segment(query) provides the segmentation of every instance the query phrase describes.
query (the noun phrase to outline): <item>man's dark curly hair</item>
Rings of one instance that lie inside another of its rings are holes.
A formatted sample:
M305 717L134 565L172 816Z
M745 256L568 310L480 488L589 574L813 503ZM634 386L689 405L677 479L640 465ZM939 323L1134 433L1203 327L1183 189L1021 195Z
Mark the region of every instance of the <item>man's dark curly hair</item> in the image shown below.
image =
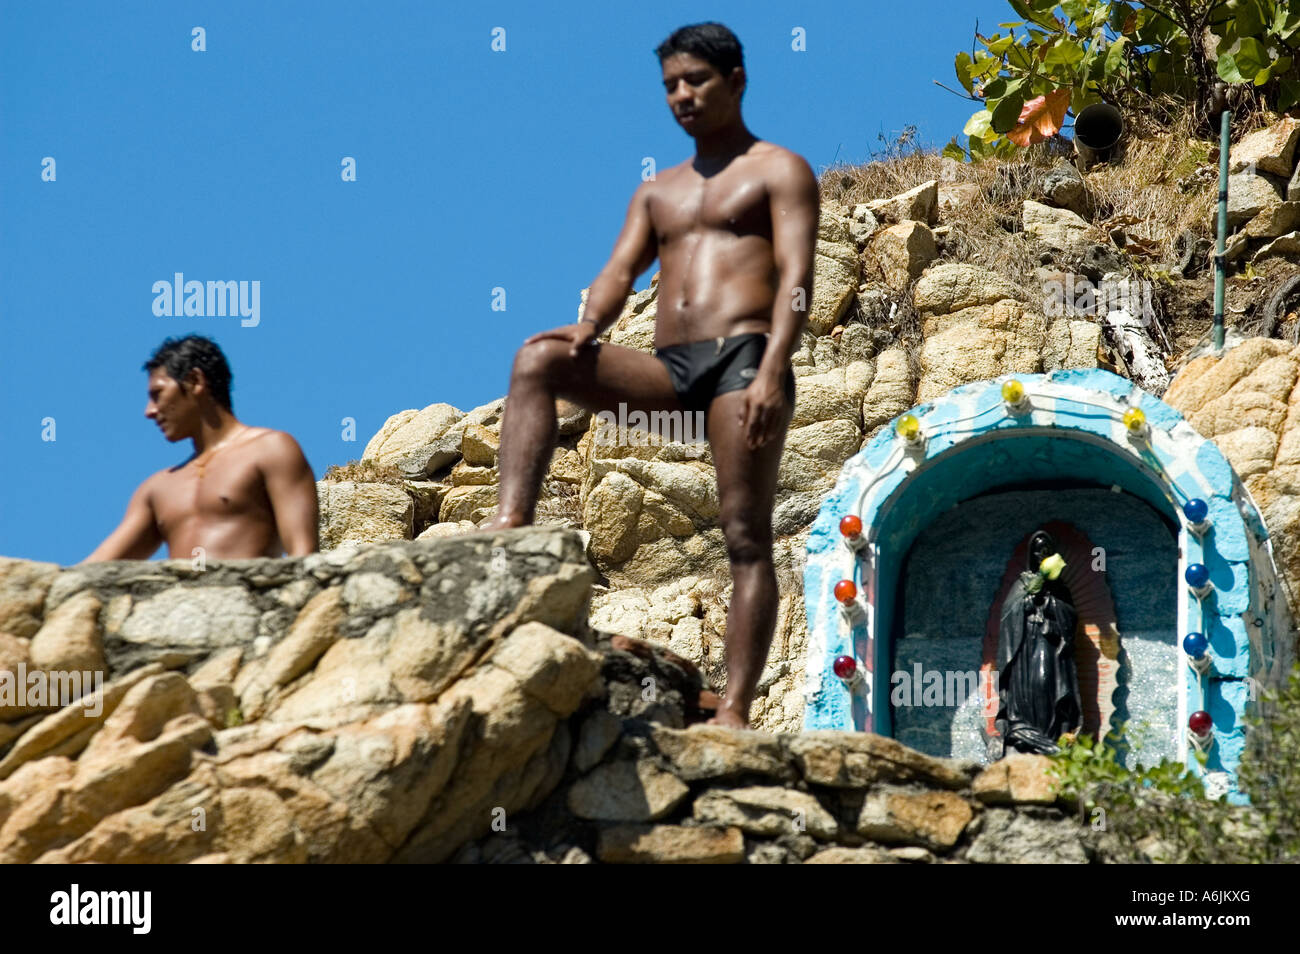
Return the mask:
M707 22L680 27L656 48L655 52L661 62L674 54L685 53L694 55L708 62L725 77L729 77L734 69L744 65L742 45L732 31L721 23Z
M231 390L233 377L228 363L220 347L211 338L195 335L167 338L145 363L143 369L148 373L159 367L179 383L193 369L201 370L215 401L228 411L232 411Z

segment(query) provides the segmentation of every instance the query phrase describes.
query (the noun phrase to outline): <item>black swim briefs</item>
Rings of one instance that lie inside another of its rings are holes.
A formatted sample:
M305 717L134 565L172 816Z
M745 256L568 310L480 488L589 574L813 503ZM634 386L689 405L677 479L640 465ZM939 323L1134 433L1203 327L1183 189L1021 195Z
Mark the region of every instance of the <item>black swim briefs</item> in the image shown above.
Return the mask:
M708 410L713 398L720 394L745 388L753 381L767 344L768 333L746 333L731 337L692 342L655 349L655 356L665 364L678 397L687 411ZM787 369L784 382L785 394L793 407L795 399L795 382L792 369Z

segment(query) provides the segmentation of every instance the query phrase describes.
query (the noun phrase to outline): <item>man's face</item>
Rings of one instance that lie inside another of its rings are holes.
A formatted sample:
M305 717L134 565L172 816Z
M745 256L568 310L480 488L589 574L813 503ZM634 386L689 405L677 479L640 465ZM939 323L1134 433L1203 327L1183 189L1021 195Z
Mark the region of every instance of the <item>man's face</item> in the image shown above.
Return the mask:
M148 382L148 401L145 412L147 418L154 421L168 441L175 442L191 436L196 432L199 419L199 400L192 388L185 388L162 367L151 370Z
M714 130L734 120L744 82L743 69L738 68L729 80L705 60L688 53L679 53L662 60L662 74L668 105L684 130L693 136Z

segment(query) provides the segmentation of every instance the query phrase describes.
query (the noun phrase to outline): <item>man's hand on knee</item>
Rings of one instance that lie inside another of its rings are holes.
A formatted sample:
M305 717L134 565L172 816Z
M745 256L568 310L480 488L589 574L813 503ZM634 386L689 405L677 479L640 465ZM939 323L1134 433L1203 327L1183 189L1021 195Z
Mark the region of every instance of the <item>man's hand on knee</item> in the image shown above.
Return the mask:
M545 340L556 340L568 342L570 346L570 356L576 358L582 349L591 346L596 343L596 325L590 322L580 322L575 324L564 326L535 334L526 339L524 343L526 345Z

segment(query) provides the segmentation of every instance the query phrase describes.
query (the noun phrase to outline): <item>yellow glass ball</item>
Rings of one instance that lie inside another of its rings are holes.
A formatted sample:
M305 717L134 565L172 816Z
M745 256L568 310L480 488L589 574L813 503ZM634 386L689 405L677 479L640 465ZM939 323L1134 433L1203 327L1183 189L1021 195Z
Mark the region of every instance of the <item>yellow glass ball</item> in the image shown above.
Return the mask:
M1130 432L1139 432L1143 430L1146 423L1145 413L1140 408L1131 408L1124 413L1123 422Z
M919 420L913 415L909 414L905 414L898 421L896 427L897 434L906 441L913 441L920 435L920 427Z
M1003 399L1007 404L1014 405L1020 404L1025 399L1025 391L1023 385L1017 380L1013 379L1004 383L1001 389L1001 394Z

